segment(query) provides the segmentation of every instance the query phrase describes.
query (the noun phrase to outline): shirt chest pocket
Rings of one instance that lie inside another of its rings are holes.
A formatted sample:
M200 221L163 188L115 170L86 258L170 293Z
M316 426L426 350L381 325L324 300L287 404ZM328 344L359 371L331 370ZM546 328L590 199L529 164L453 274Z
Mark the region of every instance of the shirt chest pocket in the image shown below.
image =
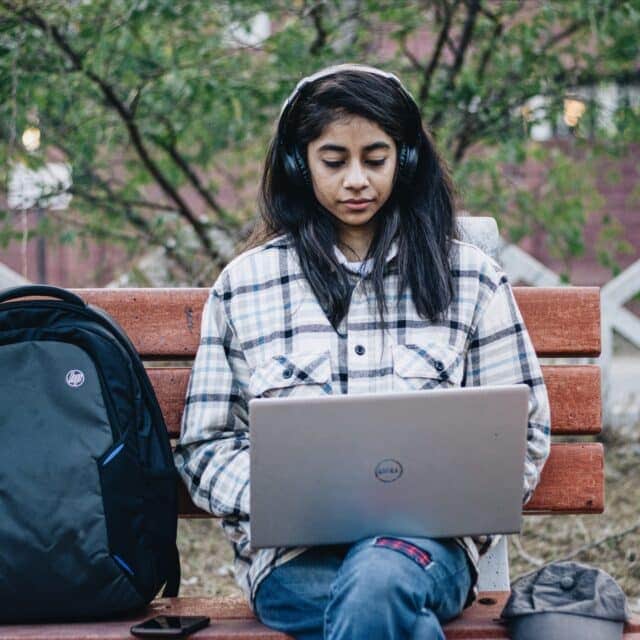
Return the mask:
M393 380L394 390L402 391L454 387L460 387L464 373L464 354L451 346L432 343L423 345L411 344L398 344L392 346L393 368Z
M275 397L328 395L332 393L331 374L331 357L329 351L317 352L306 352L292 352L274 356L255 368L250 378L248 390L252 397Z

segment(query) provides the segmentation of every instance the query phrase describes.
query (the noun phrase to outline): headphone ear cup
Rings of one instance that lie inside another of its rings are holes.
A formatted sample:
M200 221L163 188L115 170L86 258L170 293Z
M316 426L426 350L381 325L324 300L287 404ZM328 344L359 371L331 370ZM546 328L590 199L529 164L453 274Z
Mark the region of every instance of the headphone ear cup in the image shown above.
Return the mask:
M398 158L398 162L399 166L398 171L398 180L405 185L411 184L412 181L417 169L418 159L418 149L414 146L403 143L401 146Z
M300 175L302 183L307 186L311 187L312 183L310 173L305 160L299 150L298 146L294 144L293 153L294 159Z
M290 151L284 148L282 153L283 167L286 175L290 182L300 189L304 189L312 185L309 171L305 162L300 153L298 148L295 144Z

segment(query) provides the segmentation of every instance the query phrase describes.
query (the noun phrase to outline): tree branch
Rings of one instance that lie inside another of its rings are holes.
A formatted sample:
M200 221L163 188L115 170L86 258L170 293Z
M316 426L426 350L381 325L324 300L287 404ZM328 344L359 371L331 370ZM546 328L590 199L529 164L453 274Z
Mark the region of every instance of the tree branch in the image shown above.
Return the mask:
M83 73L95 84L100 88L107 102L117 112L127 129L130 139L142 162L164 192L176 205L179 214L186 219L193 228L200 241L210 256L216 260L217 256L207 232L207 227L195 216L179 193L169 181L151 157L142 139L139 129L129 108L118 98L113 87L95 73L83 67L83 61L79 54L75 52L57 28L49 23L41 16L31 9L20 9L5 0L1 3L19 18L35 26L51 37L55 43L65 54L75 69Z
M456 52L456 57L453 65L450 71L448 81L446 87L449 88L453 87L454 81L462 66L466 52L471 41L480 6L480 0L469 0L469 3L467 4L468 12L460 42Z
M149 244L163 248L171 260L188 276L192 276L191 264L185 261L177 252L152 230L147 220L128 207L119 208L114 205L124 203L110 188L108 184L103 182L102 186L108 194L108 198L100 198L85 190L78 188L76 184L60 193L71 193L91 204L99 205L102 209L114 211L119 215L123 215L128 222L136 229ZM86 231L87 223L61 211L49 209L46 216L57 219L67 225L71 225ZM124 241L140 239L140 236L133 236L129 234L112 230L107 230L103 227L97 227L91 232L94 237L109 237L119 241Z
M500 23L499 17L492 14L495 24L492 32L491 39L481 56L481 58L476 71L476 75L478 83L484 78L485 71L492 56L496 49L496 44L499 38L503 35L504 25L501 21Z
M545 52L566 38L574 34L575 32L584 27L589 26L590 23L588 19L584 18L584 19L577 20L570 24L558 33L551 36L537 49L539 53ZM596 3L596 6L594 14L594 20L597 21L604 17L608 8L602 5L606 3Z
M73 226L83 231L87 231L87 222L81 220L77 217L61 210L51 209L47 209L46 217L57 220L65 225ZM102 226L91 230L91 236L98 239L107 238L111 238L118 241L130 241L139 239L139 237L130 233L114 230L109 230Z
M342 11L337 22L336 29L332 39L331 49L338 55L342 54L349 47L356 43L358 34L358 30L361 14L361 0L341 0L340 7Z
M201 180L178 150L174 141L170 142L158 138L154 138L155 143L163 149L171 158L180 169L204 200L220 217L226 223L237 227L238 223L236 219L227 212L214 198L207 188L202 184Z
M419 92L419 99L421 104L424 105L428 98L433 75L439 62L444 44L449 40L449 32L454 14L457 10L460 0L456 0L451 7L445 3L444 7L444 20L430 61L424 71L423 82Z
M494 27L489 44L482 53L481 58L476 71L477 80L479 84L484 77L485 72L491 58L496 48L496 43L503 33L504 26L500 19L502 15L495 14L481 10L486 14L495 22ZM469 110L471 102L475 96L470 96L466 103L464 110L463 122L461 128L461 134L456 145L453 158L456 164L461 161L468 147L472 142L472 134L474 130L474 126L470 122L472 115Z
M454 164L458 164L462 159L467 149L472 145L475 140L488 135L491 131L491 126L497 122L505 123L498 131L507 131L512 125L512 121L510 118L511 111L522 103L527 98L523 97L519 97L516 99L503 105L497 114L488 119L481 119L482 114L488 112L488 108L483 109L477 113L471 114L463 122L464 128L457 137L453 158L454 158Z
M466 4L468 11L459 45L456 50L455 59L453 64L450 69L444 89L445 97L453 88L455 83L455 79L461 68L468 48L470 44L480 7L480 0L467 0ZM430 124L433 129L438 127L446 111L446 108L441 108L433 117Z
M188 276L192 275L191 264L184 259L176 250L161 237L156 234L151 227L146 219L139 215L132 209L128 207L120 208L113 205L122 203L107 183L103 183L102 186L110 198L105 199L101 199L86 191L79 190L75 188L74 192L88 202L98 204L106 209L114 211L120 215L123 215L132 226L142 233L146 240L150 244L161 247L164 249L170 259Z
M511 98L507 104L502 104L505 98L506 90L511 86L517 86L517 78L510 82L506 79L500 90L493 92L491 100L484 101L476 113L470 114L468 110L458 133L447 146L455 146L453 157L455 163L461 162L465 152L474 141L490 132L492 125L499 121L507 121L507 127L501 127L500 131L508 130L511 122L511 111L525 103L532 95L523 94ZM573 69L564 71L554 75L553 82L555 86L570 85L582 86L594 84L601 82L616 82L622 84L626 84L640 81L640 71L623 71L600 74L588 69ZM501 105L499 112L490 119L483 119L482 115L491 111L495 105Z
M544 52L557 44L565 38L571 35L584 26L588 24L588 20L580 20L571 24L560 32L550 37L540 46L539 51Z
M310 51L311 55L318 55L325 45L327 40L327 32L323 23L323 2L315 2L308 12L312 19L316 33L315 39L311 46Z
M408 58L413 68L417 71L423 73L424 69L422 65L418 59L414 55L410 50L407 43L407 39L406 35L401 38L400 45L401 49L406 58Z

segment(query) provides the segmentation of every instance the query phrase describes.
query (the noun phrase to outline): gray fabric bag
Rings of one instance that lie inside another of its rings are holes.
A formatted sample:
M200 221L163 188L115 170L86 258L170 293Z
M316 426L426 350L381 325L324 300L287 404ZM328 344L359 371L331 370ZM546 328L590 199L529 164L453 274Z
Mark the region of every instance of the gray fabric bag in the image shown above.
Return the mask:
M624 623L629 617L626 599L622 589L610 575L600 569L575 562L558 562L547 565L536 571L521 577L513 583L511 595L501 614L508 625L511 639L516 640L565 640L569 638L579 638L583 640L605 640L622 639Z

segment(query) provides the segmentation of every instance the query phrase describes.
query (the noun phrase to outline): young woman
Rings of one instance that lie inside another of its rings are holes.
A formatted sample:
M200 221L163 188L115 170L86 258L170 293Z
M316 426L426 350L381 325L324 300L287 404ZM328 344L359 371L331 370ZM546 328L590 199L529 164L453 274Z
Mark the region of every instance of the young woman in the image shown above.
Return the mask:
M530 387L529 419L523 501L530 498L549 450L549 406L539 365L506 276L497 263L478 249L457 239L450 177L422 123L416 103L394 75L362 65L338 65L302 80L285 104L267 156L261 191L262 227L253 246L226 266L213 286L202 318L202 336L189 385L176 463L196 505L222 518L222 526L234 549L237 581L262 622L299 638L444 638L440 624L458 615L474 598L478 556L488 545L468 538L443 540L378 536L349 545L251 550L250 546L248 402L252 397L336 394L524 383Z

